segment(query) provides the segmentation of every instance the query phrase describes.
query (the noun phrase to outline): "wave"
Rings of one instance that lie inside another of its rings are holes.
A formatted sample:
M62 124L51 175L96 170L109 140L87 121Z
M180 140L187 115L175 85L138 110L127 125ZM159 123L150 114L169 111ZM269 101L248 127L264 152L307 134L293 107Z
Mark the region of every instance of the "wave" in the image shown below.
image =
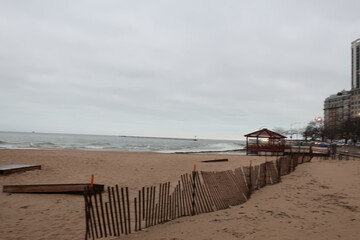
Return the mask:
M111 144L107 142L95 142L93 143L92 143L88 146L110 146Z
M227 154L225 153L232 154L243 154L245 153L245 149L235 149L231 150L225 150L215 151L217 150L211 151L188 151L174 152L174 154Z
M58 147L59 146L51 142L18 142L14 143L1 141L0 144L1 144L0 147L2 149L57 149Z
M57 144L50 142L38 142L34 143L29 143L32 145L41 147L42 146L56 146Z
M172 149L157 151L158 152L165 153L186 154L243 154L245 145L240 143L212 143L210 144L199 145L191 146L187 146L186 148L176 149Z

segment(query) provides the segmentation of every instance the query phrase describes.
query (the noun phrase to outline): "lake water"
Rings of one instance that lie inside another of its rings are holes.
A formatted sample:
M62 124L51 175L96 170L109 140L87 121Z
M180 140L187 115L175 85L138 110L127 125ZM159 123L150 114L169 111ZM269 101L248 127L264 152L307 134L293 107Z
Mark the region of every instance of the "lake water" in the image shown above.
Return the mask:
M38 133L4 132L0 132L0 149L38 149L42 150L55 149L68 149L87 150L110 151L148 152L173 153L202 153L237 154L244 154L243 150L245 145L244 140L219 140L197 139L197 142L192 139L164 138L143 137L123 136L93 135L67 134Z

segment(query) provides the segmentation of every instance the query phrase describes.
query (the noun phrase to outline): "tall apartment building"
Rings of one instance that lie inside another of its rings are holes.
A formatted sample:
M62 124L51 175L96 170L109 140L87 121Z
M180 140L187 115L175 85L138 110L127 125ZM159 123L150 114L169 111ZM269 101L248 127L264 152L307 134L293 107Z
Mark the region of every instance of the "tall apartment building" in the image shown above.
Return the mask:
M351 72L351 91L346 91L344 90L336 94L330 96L325 99L324 104L324 121L325 127L330 133L333 132L334 134L338 132L337 130L342 126L345 121L351 118L355 118L360 117L360 38L351 43L351 65L352 63Z
M350 115L352 118L356 117L360 117L360 38L351 43L351 65L352 63L351 72L352 81L351 98L351 110Z
M356 89L360 88L360 38L351 43L351 52L352 66L351 70L352 82L352 89Z

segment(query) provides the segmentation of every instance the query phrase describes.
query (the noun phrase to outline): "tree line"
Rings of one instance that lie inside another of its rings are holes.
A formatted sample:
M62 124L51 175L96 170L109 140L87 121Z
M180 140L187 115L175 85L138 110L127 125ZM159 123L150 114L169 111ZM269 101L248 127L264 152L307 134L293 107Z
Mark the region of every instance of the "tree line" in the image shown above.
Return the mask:
M341 123L339 123L335 126L328 126L322 121L314 120L309 122L306 126L302 128L286 129L278 127L272 130L281 134L289 136L291 140L293 135L298 135L297 136L302 136L304 140L309 141L317 140L322 141L332 141L342 139L344 139L346 144L350 140L355 143L360 141L360 118L350 118L345 121Z

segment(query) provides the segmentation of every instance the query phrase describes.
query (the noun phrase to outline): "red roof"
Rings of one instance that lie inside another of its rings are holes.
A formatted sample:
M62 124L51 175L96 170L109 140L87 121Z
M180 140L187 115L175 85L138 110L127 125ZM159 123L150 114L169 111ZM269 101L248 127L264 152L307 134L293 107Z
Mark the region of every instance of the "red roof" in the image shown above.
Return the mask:
M279 139L283 138L287 138L287 137L280 134L272 131L265 128L251 133L244 135L246 137L266 138Z

